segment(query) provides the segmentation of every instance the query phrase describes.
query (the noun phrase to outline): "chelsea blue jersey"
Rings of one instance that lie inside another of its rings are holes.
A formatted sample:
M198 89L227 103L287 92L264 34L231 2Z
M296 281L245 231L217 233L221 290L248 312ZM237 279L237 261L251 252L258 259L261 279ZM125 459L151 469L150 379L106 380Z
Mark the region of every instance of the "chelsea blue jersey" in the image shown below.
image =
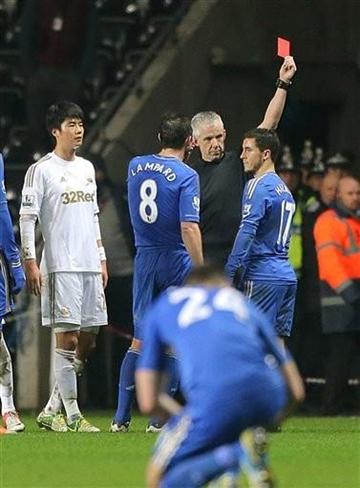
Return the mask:
M295 273L288 260L288 255L291 223L296 207L292 194L280 177L274 172L270 172L258 177L254 178L247 182L244 192L242 211L242 221L231 253L226 266L227 275L233 277L237 268L241 266L243 278L250 280L261 280L275 283L288 282L296 282Z
M185 248L181 236L180 222L199 222L200 198L199 182L197 173L187 165L175 157L165 157L153 154L133 158L129 163L128 174L128 193L130 216L134 232L136 247L163 248L177 249Z
M230 287L186 286L186 287L168 289L154 304L144 316L145 339L142 356L139 360L138 369L163 370L163 353L168 345L174 350L179 362L182 390L188 403L198 409L217 393L220 394L234 385L238 379L248 375L254 369L264 367L264 362L272 360L274 368L288 360L279 345L275 330L263 315L254 308L240 292Z
M7 204L6 192L5 185L4 168L4 164L3 157L0 153L0 205Z
M2 155L0 153L0 244L0 332L2 327L1 317L10 311L13 305L13 301L10 294L14 294L19 293L25 283L25 277L23 272L18 249L15 240L12 222L7 203L5 185L4 163Z

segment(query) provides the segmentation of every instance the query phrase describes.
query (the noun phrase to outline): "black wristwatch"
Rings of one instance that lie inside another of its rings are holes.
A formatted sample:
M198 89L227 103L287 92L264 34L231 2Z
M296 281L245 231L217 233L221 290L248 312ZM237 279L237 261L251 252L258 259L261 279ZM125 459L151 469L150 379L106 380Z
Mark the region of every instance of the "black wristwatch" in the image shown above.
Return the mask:
M289 90L290 87L292 83L291 81L284 81L279 78L278 78L276 82L276 87L282 89L287 90L285 91Z

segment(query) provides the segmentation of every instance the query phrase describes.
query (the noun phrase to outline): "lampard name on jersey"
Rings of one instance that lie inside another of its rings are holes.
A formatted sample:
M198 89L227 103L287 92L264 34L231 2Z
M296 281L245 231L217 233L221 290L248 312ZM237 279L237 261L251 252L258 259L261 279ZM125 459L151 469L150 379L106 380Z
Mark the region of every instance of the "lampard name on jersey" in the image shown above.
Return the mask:
M172 169L162 164L151 162L152 163L138 164L137 164L136 168L131 168L131 176L135 176L139 173L145 171L152 171L161 173L170 183L176 179L176 175Z

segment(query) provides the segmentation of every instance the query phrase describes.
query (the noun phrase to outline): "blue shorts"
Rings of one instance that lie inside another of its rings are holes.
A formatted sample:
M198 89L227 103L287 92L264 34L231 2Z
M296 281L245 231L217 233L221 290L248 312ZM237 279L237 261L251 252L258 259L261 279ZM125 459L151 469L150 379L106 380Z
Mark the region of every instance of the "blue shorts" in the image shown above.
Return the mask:
M283 378L279 371L265 365L252 369L232 385L228 384L219 391L214 391L211 384L209 388L209 393L203 403L197 398L194 406L189 403L180 414L171 418L163 428L154 448L152 462L163 472L170 471L173 467L190 458L213 450L218 447L238 441L240 433L248 427L271 424L287 403L287 391Z
M143 340L143 333L141 324L141 320L146 309L159 294L170 286L181 286L192 269L192 262L188 253L184 250L148 250L140 247L137 251L134 263L133 294L134 338Z
M244 283L244 293L265 315L274 326L279 337L290 336L292 328L296 295L297 283L286 283L282 284L268 283L263 281L247 280Z

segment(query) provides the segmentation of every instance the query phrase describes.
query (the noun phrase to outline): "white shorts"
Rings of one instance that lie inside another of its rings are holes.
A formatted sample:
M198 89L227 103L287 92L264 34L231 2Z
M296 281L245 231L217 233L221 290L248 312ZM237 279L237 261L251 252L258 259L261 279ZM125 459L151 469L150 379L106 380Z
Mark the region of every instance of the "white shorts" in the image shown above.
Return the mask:
M66 323L77 325L80 327L96 327L107 324L107 311L101 273L81 272L55 272L44 276L41 296L42 324L45 326L53 326Z

